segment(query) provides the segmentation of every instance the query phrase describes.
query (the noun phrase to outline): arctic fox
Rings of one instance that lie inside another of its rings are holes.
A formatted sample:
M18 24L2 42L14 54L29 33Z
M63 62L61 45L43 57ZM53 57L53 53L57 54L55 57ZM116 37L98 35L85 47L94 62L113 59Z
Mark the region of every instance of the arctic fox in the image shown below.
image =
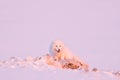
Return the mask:
M56 41L53 41L51 45L50 50L53 56L56 61L65 60L71 60L75 62L79 62L81 67L82 68L87 70L88 69L88 65L81 60L77 57L72 54L69 49L65 46L63 42L59 40L54 40Z

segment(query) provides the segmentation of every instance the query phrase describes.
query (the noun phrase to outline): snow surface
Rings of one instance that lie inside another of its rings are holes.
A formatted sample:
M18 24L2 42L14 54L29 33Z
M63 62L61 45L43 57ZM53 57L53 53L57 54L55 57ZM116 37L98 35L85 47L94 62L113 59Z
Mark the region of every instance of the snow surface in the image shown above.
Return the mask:
M8 79L13 80L42 80L40 79L45 80L120 80L120 74L114 74L114 72L106 71L91 71L91 70L88 72L82 71L84 70L80 70L74 69L76 70L68 69L62 69L55 66L53 66L47 65L44 57L37 58L33 58L30 56L29 56L24 59L16 57L12 57L8 59L4 60L1 60L0 63L0 73L2 80L10 80Z

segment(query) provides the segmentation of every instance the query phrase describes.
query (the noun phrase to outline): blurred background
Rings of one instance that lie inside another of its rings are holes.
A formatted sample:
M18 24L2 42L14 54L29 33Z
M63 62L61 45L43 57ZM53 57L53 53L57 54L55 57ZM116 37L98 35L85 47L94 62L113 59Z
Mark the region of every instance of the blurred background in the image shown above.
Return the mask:
M33 56L33 57L45 55L45 54L49 53L49 46L52 41L58 39L62 40L68 47L73 53L73 54L78 56L82 59L92 67L95 67L106 70L120 70L120 61L119 63L120 57L120 4L119 6L120 1L118 0L58 0L5 0L1 0L0 3L0 60L10 58L8 57L14 56L23 57L23 58L27 56Z

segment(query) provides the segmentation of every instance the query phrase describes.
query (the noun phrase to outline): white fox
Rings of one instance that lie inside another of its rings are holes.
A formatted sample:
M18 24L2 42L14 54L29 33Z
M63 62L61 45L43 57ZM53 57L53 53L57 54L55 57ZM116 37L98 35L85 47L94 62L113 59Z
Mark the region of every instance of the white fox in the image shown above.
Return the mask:
M54 59L58 61L63 60L71 60L75 62L79 62L81 66L79 66L83 69L87 69L86 70L88 69L88 65L77 57L73 55L72 54L69 49L65 46L63 42L59 40L54 40L56 41L53 41L51 45L50 50L53 55Z

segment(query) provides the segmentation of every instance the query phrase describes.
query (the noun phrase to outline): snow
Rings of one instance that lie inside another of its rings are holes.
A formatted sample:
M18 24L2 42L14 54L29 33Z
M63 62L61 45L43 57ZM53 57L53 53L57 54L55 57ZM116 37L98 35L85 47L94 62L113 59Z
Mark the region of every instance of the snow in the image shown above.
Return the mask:
M77 69L71 70L73 69L62 69L58 67L54 66L53 66L46 64L45 58L42 57L38 59L38 58L34 58L30 56L29 56L24 59L15 57L11 57L11 58L5 60L1 60L1 64L0 71L1 79L4 80L10 80L8 79L13 80L42 80L40 79L45 80L120 80L120 75L116 75L112 73L114 72L107 71L103 70L105 71L97 71L99 70L94 71L90 70L89 72L85 72L84 70ZM36 59L36 61L34 60Z
M8 79L13 80L119 80L120 78L120 77L114 76L109 75L102 73L89 72L87 73L79 71L71 70L65 70L55 69L51 69L41 70L43 71L27 68L20 68L12 69L8 68L10 69L0 69L0 73L2 80L10 80Z

